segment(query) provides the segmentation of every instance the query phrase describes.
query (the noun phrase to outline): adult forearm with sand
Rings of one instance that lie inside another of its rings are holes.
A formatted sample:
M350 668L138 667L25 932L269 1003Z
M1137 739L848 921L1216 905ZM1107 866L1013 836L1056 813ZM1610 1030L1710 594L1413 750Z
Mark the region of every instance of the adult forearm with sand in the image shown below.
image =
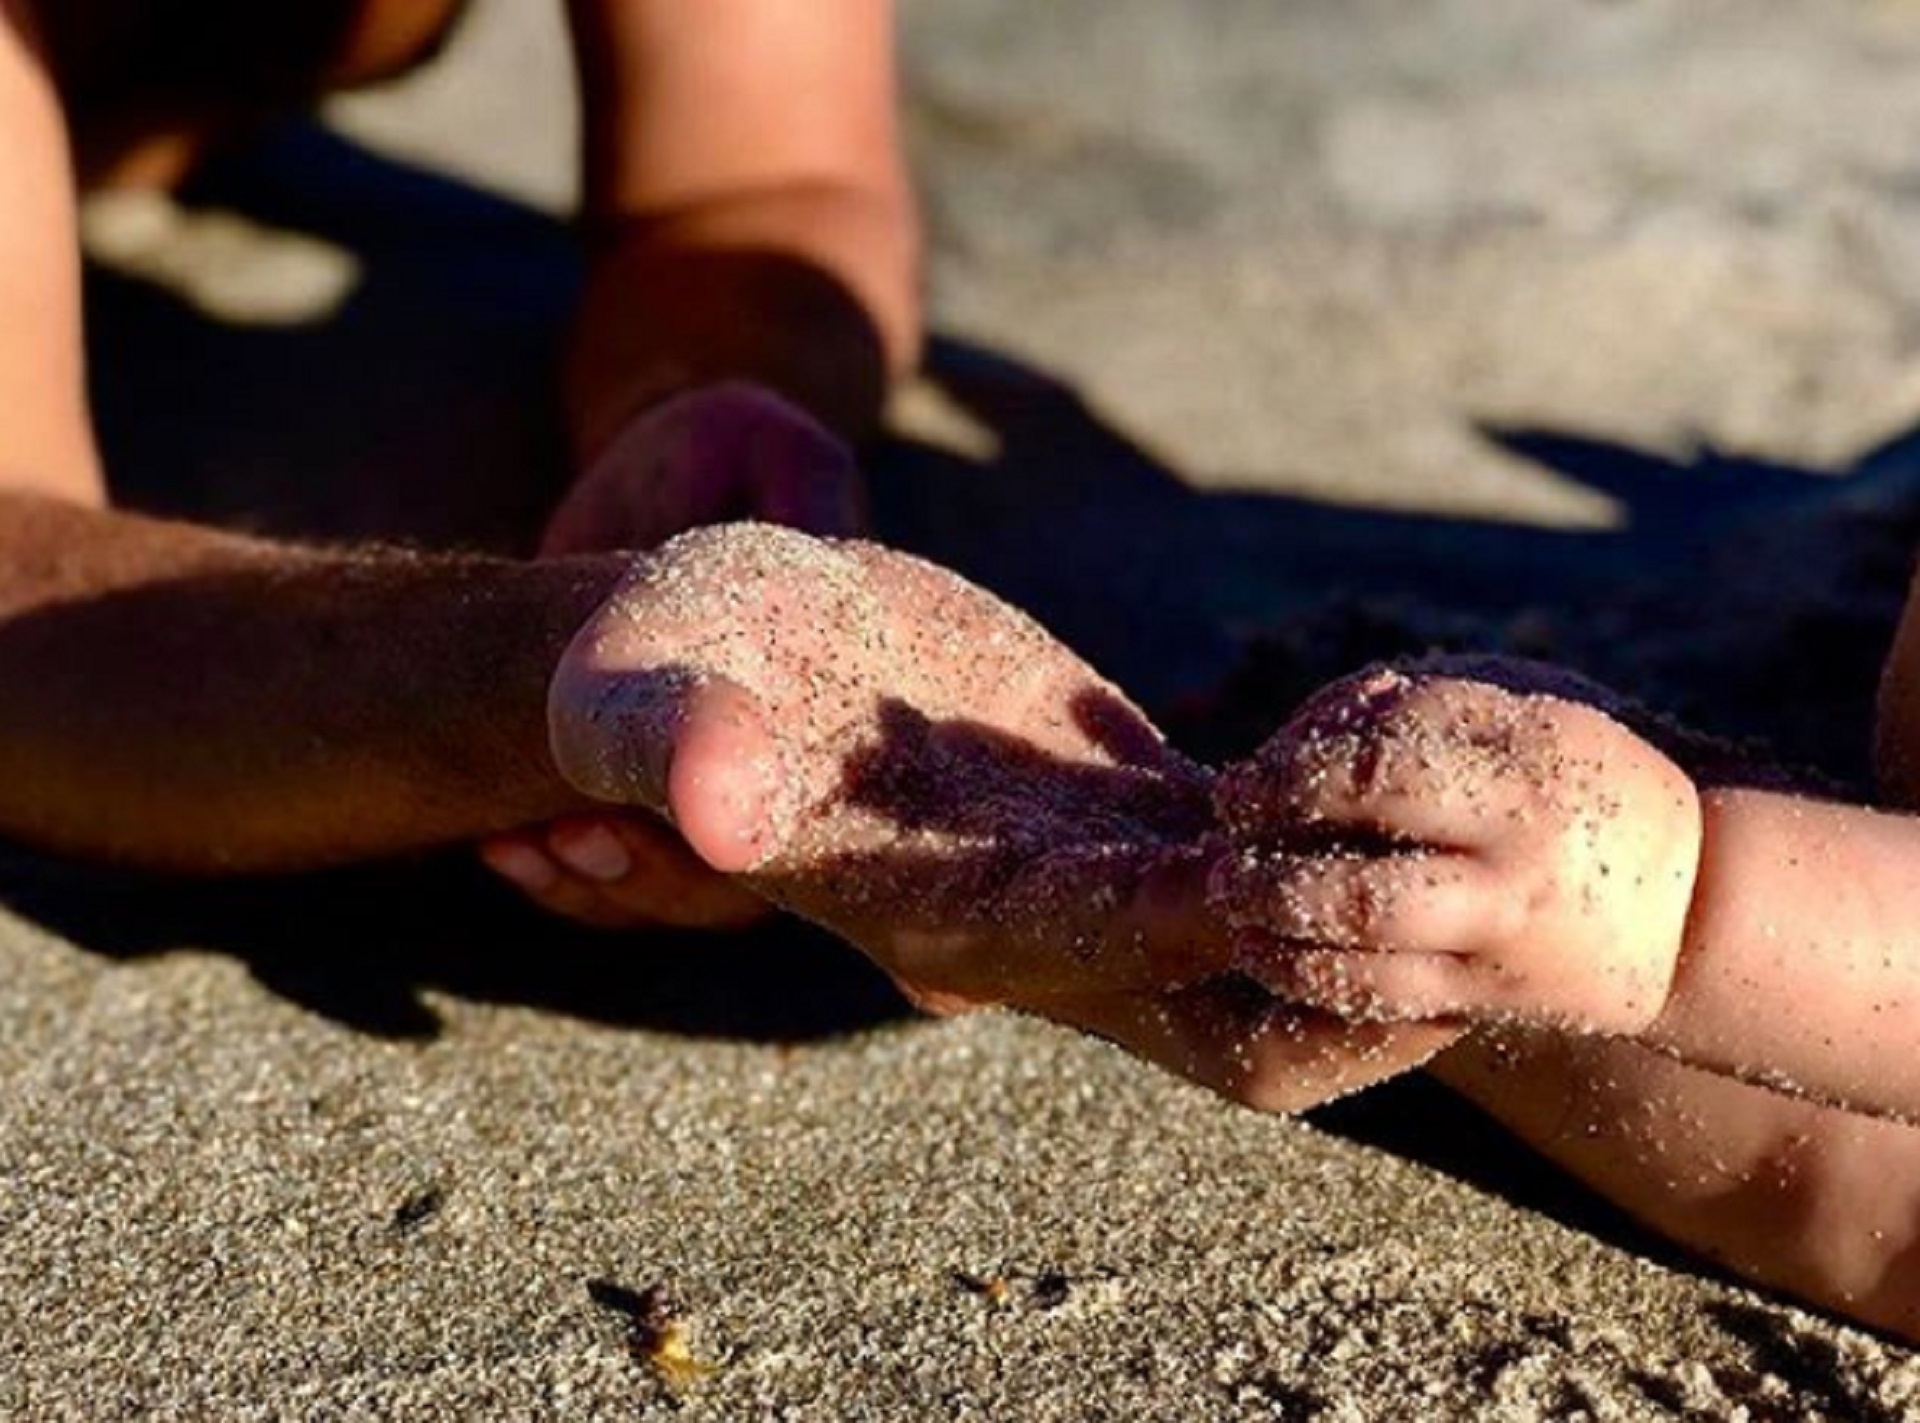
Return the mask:
M587 800L557 777L546 748L544 700L559 652L626 569L625 556L528 563L373 548L347 551L286 545L32 496L0 492L0 835L36 846L155 868L193 872L303 868L456 841L583 807Z

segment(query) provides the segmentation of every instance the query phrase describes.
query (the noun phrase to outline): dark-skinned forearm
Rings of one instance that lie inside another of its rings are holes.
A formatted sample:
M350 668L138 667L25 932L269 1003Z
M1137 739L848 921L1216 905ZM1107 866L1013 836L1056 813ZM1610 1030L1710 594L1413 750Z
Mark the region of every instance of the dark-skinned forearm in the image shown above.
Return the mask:
M588 458L635 412L689 387L727 380L751 380L783 394L849 440L868 436L880 422L890 382L915 364L921 338L914 214L904 190L821 187L728 195L675 213L603 217L589 229L589 283L577 317L568 378L568 406L578 451Z
M577 809L581 799L561 782L547 754L543 703L552 668L575 630L620 577L619 558L530 564L379 549L347 551L293 547L22 495L0 494L0 835L42 847L155 868L200 872L310 867L455 841Z
M638 410L691 386L744 378L776 389L845 437L858 438L876 426L889 382L916 361L920 342L919 221L900 139L892 9L888 0L841 0L829 7L795 6L783 0L704 0L695 23L675 0L568 0L583 100L582 219L592 263L568 387L579 454L588 459Z

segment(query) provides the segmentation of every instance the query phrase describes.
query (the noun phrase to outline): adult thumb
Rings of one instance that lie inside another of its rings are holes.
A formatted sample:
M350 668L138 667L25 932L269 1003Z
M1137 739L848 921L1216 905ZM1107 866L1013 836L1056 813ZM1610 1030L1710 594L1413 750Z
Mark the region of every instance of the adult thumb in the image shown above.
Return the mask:
M793 826L795 778L758 699L730 678L675 664L636 669L599 666L578 648L564 659L550 686L548 708L549 749L564 780L595 801L643 805L669 818L692 849L714 870L731 874L755 869L780 849Z

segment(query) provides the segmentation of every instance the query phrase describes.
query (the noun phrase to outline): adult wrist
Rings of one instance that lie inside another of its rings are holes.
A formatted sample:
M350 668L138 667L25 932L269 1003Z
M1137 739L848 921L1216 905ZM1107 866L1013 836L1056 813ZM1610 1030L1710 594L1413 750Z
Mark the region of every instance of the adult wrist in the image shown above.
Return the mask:
M503 790L500 823L490 828L499 831L588 809L594 802L563 776L551 749L546 707L551 686L565 653L580 632L617 589L634 562L628 553L539 560L525 564L516 580L523 592L509 606L512 627L497 629L494 653L518 663L516 671L500 680L510 699L501 722L506 734L496 756ZM485 658L487 643L483 637L478 655ZM505 666L496 662L495 672L505 674Z

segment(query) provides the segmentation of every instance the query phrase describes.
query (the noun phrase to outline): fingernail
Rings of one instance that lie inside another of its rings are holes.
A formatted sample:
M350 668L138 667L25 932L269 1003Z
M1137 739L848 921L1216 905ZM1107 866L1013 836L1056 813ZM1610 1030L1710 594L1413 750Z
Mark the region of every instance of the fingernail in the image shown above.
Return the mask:
M663 809L674 746L689 705L706 680L702 672L679 664L638 668L619 666L619 652L590 623L563 657L548 692L549 743L559 771L570 784L597 799ZM640 610L623 605L624 590L612 602L620 619L641 617Z
M549 888L557 882L560 872L547 856L526 845L514 844L490 844L482 847L481 858L489 868L525 891L537 893Z
M625 878L633 869L631 856L617 836L603 826L596 825L564 837L557 836L549 842L555 854L566 866L585 877L600 882L613 882Z

